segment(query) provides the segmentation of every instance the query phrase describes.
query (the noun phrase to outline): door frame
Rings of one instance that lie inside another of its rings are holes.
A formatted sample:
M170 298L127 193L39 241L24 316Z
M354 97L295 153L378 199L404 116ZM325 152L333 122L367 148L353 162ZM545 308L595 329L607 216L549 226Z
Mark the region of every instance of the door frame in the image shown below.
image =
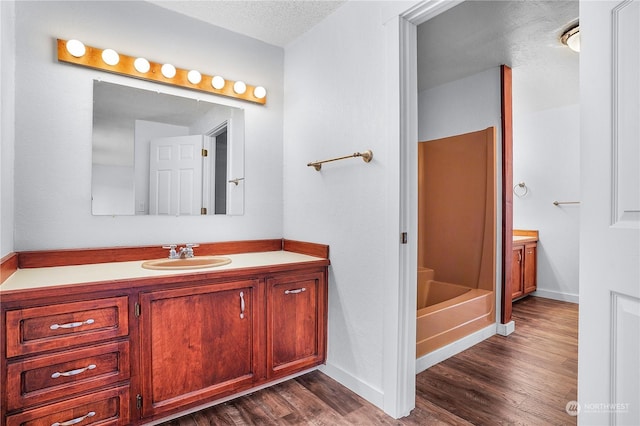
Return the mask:
M397 299L397 311L392 308L386 316L385 334L395 337L394 342L385 345L384 358L389 360L383 372L383 380L390 384L385 386L384 411L397 418L408 415L415 406L416 381L415 376L415 320L417 265L417 138L418 120L417 87L417 26L459 4L465 0L442 1L438 0L427 0L417 4L398 16L397 20L387 24L387 38L390 44L388 66L389 76L387 89L391 108L397 107L397 120L390 122L389 133L398 136L399 181L389 184L399 186L394 189L398 192L400 209L398 223L400 233L408 235L407 243L400 243L400 248L392 253L398 256L398 288L393 292L391 300ZM502 260L501 273L505 269L505 247L511 247L512 242L506 240L512 233L503 219L501 236ZM504 177L513 163L509 160L506 170L502 168L502 196L511 191L510 181ZM500 323L504 303L511 309L511 299L501 297L495 323ZM509 275L502 273L500 293L504 292L504 277ZM392 237L396 242L398 235L394 229ZM393 97L393 93L398 93L398 98ZM504 211L504 197L501 202Z

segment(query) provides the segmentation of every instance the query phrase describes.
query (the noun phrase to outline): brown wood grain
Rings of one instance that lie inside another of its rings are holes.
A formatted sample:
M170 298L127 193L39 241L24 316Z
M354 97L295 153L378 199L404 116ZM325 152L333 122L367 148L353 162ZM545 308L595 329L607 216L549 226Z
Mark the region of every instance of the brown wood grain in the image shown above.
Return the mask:
M537 243L529 243L524 246L524 262L523 285L523 292L526 294L533 292L537 289Z
M104 339L123 337L129 334L128 323L128 301L126 296L104 299L99 299L80 302L62 303L7 311L5 315L6 319L7 358L28 354L32 354L50 350L58 350L73 346L95 342ZM72 323L82 323L77 327L51 329L53 325L64 325ZM93 320L93 323L83 323L87 320Z
M537 230L528 230L514 229L513 232L513 236L518 236L535 237L537 240L539 236L539 231Z
M291 240L283 239L283 250L287 251L294 252L327 259L329 258L329 246L327 245Z
M145 400L143 410L144 416L152 416L178 409L190 404L203 402L216 396L251 386L254 380L253 365L253 340L258 332L254 326L253 306L260 303L257 280L245 280L217 285L207 285L149 292L141 295L141 343L142 387ZM241 296L244 300L244 312L241 318Z
M59 398L60 392L70 395L76 394L128 379L130 375L129 354L129 341L123 340L77 350L66 351L34 358L22 359L16 362L9 363L7 370L7 388L8 410L14 410L19 408L43 403ZM54 372L62 373L78 369L82 369L92 364L96 367L71 376L51 377Z
M0 261L0 285L15 272L18 268L18 253L10 253L2 258Z
M512 261L513 209L513 118L512 95L512 69L503 64L500 68L501 79L502 155L502 269L501 324L505 324L511 322L512 310L512 303L511 299L512 289L511 275Z
M325 342L326 318L326 278L324 273L319 272L311 274L289 274L267 279L267 377L271 378L284 376L322 363L326 357Z

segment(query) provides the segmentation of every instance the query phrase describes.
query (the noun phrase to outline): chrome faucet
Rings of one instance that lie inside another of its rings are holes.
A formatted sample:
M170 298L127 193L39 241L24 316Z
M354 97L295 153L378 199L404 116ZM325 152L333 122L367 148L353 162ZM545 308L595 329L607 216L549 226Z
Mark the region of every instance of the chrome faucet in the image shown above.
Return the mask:
M194 253L193 248L199 246L199 244L188 243L190 244L185 244L185 247L182 247L177 250L178 245L174 244L162 246L164 248L169 250L169 254L168 258L171 259L190 258L194 257Z

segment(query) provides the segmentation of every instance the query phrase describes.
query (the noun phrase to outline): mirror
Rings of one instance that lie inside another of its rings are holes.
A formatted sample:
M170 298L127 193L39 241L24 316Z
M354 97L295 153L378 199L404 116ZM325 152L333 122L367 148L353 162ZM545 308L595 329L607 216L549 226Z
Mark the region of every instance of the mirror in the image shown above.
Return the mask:
M93 90L92 177L92 215L166 215L243 214L244 162L244 111L239 108L106 82L94 81Z

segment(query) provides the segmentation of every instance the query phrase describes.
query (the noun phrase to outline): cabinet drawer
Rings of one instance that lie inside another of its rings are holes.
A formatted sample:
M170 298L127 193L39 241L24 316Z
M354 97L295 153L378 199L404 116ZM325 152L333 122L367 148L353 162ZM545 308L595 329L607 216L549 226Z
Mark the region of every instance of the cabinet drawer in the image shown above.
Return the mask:
M63 352L29 359L7 364L7 407L9 411L42 403L126 380L130 377L129 350L129 341L122 341L88 348Z
M128 300L126 296L111 298L85 301L16 310L6 312L6 318L7 358L11 357L64 348L128 335Z
M7 426L49 426L53 425L62 426L75 424L82 426L94 424L107 425L125 425L129 423L129 386L122 386L71 399L27 411L7 417Z

